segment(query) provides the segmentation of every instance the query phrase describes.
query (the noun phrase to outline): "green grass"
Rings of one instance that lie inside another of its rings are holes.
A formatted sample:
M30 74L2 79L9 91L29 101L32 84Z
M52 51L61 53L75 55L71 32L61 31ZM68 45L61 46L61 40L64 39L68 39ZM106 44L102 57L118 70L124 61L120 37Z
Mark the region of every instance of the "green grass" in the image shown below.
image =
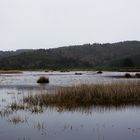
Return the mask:
M38 105L42 107L42 106L59 107L70 108L83 107L87 107L95 105L123 105L136 104L140 104L140 83L138 82L129 82L125 83L119 83L92 85L83 85L68 87L60 89L53 94L46 94L31 96L24 98L24 103L27 103L31 105Z

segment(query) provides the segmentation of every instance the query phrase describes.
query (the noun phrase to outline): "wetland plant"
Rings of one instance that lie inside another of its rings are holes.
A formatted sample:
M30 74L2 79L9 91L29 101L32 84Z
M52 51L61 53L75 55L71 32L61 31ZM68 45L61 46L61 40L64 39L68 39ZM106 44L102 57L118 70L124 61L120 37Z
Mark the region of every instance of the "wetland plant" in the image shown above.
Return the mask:
M131 74L129 73L127 73L123 76L126 78L132 78Z
M102 74L103 72L102 71L98 71L97 74Z
M76 72L75 75L82 75L82 73L80 73Z
M39 95L31 96L24 98L24 103L32 104L33 105L35 103L42 106L62 107L67 108L87 107L94 105L121 105L136 104L140 104L140 83L136 82L130 82L126 83L116 83L106 84L102 84L92 85L94 84L88 85L81 85L69 87L62 88L57 91L53 94L43 94Z
M44 77L40 77L37 81L37 83L42 84L49 83L49 78Z
M136 73L135 76L136 78L140 78L140 73Z
M20 110L24 110L25 108L26 107L22 104L18 104L15 102L13 103L12 103L10 107L12 111Z

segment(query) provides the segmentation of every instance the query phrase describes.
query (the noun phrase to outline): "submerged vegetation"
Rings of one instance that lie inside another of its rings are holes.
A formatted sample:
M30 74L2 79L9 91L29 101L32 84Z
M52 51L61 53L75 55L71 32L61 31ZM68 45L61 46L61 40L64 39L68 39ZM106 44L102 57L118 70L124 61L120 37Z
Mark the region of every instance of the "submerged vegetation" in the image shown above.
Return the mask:
M16 124L23 123L27 122L27 118L25 117L26 118L22 118L19 116L14 116L10 118L9 119L8 121L16 125Z
M43 94L39 95L31 96L24 98L24 103L27 103L31 105L47 106L58 107L70 108L83 107L88 107L94 105L122 105L127 104L140 104L140 83L138 82L129 82L127 83L119 83L96 85L83 85L68 87L60 89L53 94Z

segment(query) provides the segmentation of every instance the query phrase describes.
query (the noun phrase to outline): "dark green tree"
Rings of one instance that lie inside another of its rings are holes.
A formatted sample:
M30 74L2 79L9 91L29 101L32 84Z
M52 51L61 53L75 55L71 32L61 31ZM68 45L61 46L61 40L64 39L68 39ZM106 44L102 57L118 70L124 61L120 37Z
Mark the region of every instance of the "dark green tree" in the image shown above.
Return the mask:
M123 60L122 67L134 67L134 64L132 60L133 59L127 58Z

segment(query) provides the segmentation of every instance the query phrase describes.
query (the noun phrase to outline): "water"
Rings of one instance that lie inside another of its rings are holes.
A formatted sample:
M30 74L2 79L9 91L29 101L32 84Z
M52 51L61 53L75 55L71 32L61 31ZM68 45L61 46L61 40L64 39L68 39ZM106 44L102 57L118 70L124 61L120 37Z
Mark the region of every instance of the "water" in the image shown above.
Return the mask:
M104 107L93 107L86 109L81 108L74 110L63 110L56 108L44 108L44 112L40 113L33 113L29 110L23 111L9 111L8 106L13 102L21 102L23 97L28 95L37 94L41 94L48 91L56 89L60 87L65 86L75 85L81 83L106 83L124 81L128 79L118 79L110 77L116 75L124 75L124 73L112 72L104 72L103 74L99 75L94 72L83 72L82 71L83 75L75 75L74 72L68 72L64 73L58 72L47 72L49 73L41 72L25 72L22 74L0 75L0 140L56 140L93 140L91 139L98 140L140 140L140 106L127 106L117 108L113 107L108 108ZM51 82L47 85L40 85L35 82L41 76L48 76ZM16 121L12 118L20 118L19 121ZM133 78L129 80L134 80Z
M66 73L58 72L47 72L49 73L41 72L25 72L22 74L6 74L0 75L0 88L16 88L14 87L18 88L22 88L23 86L24 90L26 88L38 88L42 87L36 83L37 79L41 76L45 76L49 77L50 81L49 85L45 85L46 89L47 88L55 86L68 86L78 84L102 83L106 83L114 81L125 81L128 79L117 79L110 76L118 76L123 75L126 73L124 72L105 72L102 74L97 74L96 72L88 71L86 72L78 72L83 74L81 75L75 75L75 72L64 72ZM136 73L131 73L134 74ZM131 80L133 80L132 78Z

